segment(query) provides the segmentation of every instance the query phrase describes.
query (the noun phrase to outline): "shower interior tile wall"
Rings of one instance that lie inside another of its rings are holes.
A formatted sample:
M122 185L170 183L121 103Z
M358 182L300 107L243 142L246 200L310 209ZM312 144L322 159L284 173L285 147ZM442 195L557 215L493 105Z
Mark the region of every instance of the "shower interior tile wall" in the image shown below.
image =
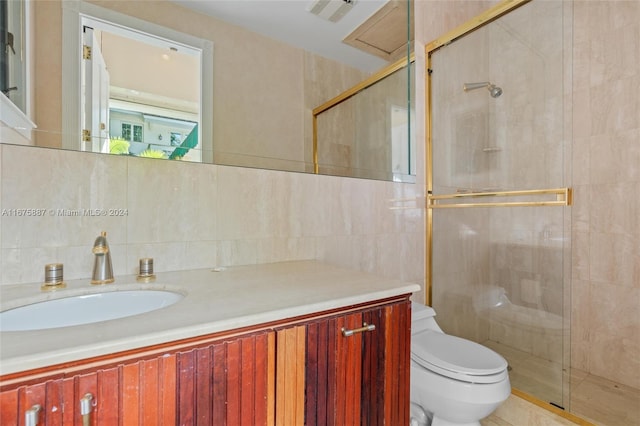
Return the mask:
M140 257L153 257L156 272L306 259L317 259L423 285L424 269L424 227L423 210L418 208L392 209L395 199L416 198L422 187L417 185L264 170L123 157L0 144L1 173L0 204L6 214L0 218L1 256L0 283L12 284L42 281L45 263L63 262L66 279L89 278L93 261L91 249L95 237L105 230L112 252L115 275L136 274ZM15 216L8 209L44 209L42 216ZM108 211L106 216L89 216L81 209L100 209Z
M573 95L574 99L573 130L573 170L574 204L572 208L572 304L571 363L573 367L640 390L640 243L640 199L637 188L640 183L640 63L640 1L574 1Z

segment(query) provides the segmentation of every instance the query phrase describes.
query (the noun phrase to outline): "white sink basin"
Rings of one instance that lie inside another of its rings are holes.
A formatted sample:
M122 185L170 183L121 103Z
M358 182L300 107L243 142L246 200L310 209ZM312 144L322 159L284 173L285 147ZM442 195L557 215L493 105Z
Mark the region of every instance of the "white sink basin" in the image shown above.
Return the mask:
M129 290L125 291L116 291L74 296L35 303L0 312L0 331L19 331L47 329L87 324L121 318L149 312L169 306L181 300L184 296L176 292L156 290Z

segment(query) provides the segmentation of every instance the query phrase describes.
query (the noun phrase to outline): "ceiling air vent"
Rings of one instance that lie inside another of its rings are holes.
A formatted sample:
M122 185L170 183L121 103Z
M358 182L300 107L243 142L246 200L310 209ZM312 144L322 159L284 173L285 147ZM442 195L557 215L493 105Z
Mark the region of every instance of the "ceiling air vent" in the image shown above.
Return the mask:
M309 6L308 11L326 20L333 22L337 22L352 9L356 2L356 0L316 0Z

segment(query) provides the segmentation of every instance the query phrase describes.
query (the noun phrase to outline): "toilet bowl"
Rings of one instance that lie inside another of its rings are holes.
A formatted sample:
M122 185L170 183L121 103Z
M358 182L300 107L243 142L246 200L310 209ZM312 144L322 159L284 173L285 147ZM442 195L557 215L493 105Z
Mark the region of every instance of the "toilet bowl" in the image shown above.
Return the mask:
M411 385L411 403L422 408L430 420L432 426L480 426L479 420L489 415L508 398L511 391L506 360L494 351L477 343L443 333L435 320L435 311L429 307L412 303L412 314L411 369L410 375Z

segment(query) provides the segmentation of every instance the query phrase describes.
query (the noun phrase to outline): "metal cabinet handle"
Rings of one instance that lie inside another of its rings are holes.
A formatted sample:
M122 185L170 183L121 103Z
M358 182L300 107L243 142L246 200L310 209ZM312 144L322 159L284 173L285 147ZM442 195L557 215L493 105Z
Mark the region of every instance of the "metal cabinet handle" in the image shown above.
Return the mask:
M93 408L92 405L93 395L90 393L86 393L80 400L80 413L82 417L83 426L89 426L91 423L91 413Z
M41 406L38 404L34 405L29 409L25 411L25 426L35 426L38 424L39 420L39 413L41 410Z
M354 334L363 332L374 331L376 328L376 326L372 324L368 324L365 322L362 327L350 330L343 327L341 330L344 337L348 337L353 335Z

